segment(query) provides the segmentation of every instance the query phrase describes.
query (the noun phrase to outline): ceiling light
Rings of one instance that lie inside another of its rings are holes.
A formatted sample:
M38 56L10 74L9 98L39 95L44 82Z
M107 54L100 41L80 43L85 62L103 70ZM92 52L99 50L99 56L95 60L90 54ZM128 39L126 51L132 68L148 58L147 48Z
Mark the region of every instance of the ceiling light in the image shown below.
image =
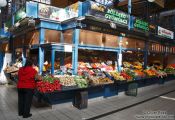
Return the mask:
M128 41L124 42L127 44L125 45L128 45Z
M156 0L148 0L148 2L154 2Z
M0 0L0 7L5 7L7 5L7 1L5 0Z

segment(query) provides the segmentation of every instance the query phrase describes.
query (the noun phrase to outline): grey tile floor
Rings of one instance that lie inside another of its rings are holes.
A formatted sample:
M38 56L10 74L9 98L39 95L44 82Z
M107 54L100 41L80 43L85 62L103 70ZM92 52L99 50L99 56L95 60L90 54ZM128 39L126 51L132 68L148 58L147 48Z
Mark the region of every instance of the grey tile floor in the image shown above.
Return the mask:
M31 111L33 115L31 118L25 119L28 120L74 120L93 119L93 117L96 117L101 120L136 120L136 115L140 115L144 113L144 111L165 111L169 114L171 115L175 115L175 101L173 100L166 99L162 98L159 97L135 106L125 109L121 111L115 112L117 110L134 104L156 96L170 91L175 90L175 80L173 81L167 82L163 85L159 85L157 84L149 86L143 88L139 88L139 92L137 97L126 96L122 93L121 93L117 96L111 97L106 99L102 99L102 98L94 100L90 100L89 104L87 109L79 110L73 107L69 104L64 106L59 107L59 105L58 104L56 108L52 109L50 108L52 107L42 107L40 108L32 106ZM16 87L13 85L6 86L1 85L0 88L0 120L22 120L24 119L18 116L17 115L17 94ZM171 93L164 95L164 96L172 98L175 98L175 92L171 92ZM105 115L103 117L103 114L107 114ZM112 113L110 112L113 111Z

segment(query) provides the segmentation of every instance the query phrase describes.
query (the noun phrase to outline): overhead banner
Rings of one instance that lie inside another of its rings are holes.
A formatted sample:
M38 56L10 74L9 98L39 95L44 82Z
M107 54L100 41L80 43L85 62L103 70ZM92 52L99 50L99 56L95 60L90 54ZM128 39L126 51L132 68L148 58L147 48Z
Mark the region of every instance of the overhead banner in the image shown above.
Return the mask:
M134 17L133 18L134 24L134 28L135 28L142 31L149 31L149 23L141 19Z
M60 11L60 21L62 21L77 17L78 17L78 8L79 2L77 2L65 8Z
M64 8L59 8L44 4L41 4L40 2L39 7L39 18L43 18L52 20L57 21L62 21L76 17L78 17L78 3L79 5L78 1L77 3L71 5L63 9Z
M51 6L45 4L41 4L40 2L38 9L39 9L39 15L38 13L39 18L43 18L52 20L59 21L60 20L60 16L59 18L60 14L60 10L62 10L62 8L59 8Z
M115 9L109 8L108 8L105 6L99 3L94 2L90 1L90 9L88 13L90 15L100 18L112 21L115 23L126 26L128 26L128 18L129 18L128 14L125 13L121 11Z
M171 39L174 39L174 32L171 31L166 29L159 26L158 27L158 35L164 37Z

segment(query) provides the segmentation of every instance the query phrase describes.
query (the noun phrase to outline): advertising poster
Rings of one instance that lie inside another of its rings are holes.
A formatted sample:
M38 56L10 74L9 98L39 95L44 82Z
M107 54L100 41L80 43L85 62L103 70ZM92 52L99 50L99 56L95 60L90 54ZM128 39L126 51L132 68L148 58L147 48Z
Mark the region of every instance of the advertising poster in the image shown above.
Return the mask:
M39 7L39 18L43 18L57 21L60 21L60 17L58 16L62 16L60 14L60 10L62 10L62 8L59 8L51 6L45 4L41 4L40 2Z
M44 4L39 4L39 18L43 18L57 21L63 21L76 17L78 17L78 2L76 3L71 5L65 8L59 8L51 6Z
M125 13L121 11L115 9L109 8L99 3L94 2L90 1L90 9L88 13L88 15L90 15L100 18L112 21L115 23L126 26L128 26L128 14Z
M171 31L166 29L159 26L158 27L158 35L166 38L173 39L174 39L174 32Z

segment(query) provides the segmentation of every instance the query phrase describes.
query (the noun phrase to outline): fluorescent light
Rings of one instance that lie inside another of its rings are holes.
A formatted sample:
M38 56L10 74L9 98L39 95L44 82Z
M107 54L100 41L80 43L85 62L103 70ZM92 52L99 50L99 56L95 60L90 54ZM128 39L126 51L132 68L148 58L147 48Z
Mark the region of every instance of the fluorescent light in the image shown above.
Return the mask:
M150 2L154 2L156 0L147 0Z

